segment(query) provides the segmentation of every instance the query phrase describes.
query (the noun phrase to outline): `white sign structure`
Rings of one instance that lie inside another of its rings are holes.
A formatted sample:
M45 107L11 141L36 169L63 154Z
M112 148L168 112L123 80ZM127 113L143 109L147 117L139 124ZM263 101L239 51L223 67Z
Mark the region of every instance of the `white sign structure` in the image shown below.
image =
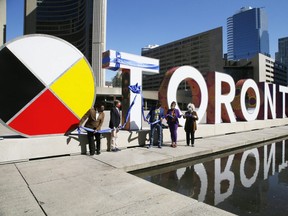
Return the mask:
M118 70L130 70L130 81L129 85L136 85L138 82L138 86L142 89L142 74L155 74L159 73L159 60L151 58L130 54L122 52L118 52L113 50L109 50L103 53L102 67L107 69ZM130 112L130 126L129 130L137 130L142 129L142 118L141 114L142 106L142 99L140 94L136 99L134 104ZM130 92L130 104L132 103L136 93ZM123 94L123 87L122 92Z

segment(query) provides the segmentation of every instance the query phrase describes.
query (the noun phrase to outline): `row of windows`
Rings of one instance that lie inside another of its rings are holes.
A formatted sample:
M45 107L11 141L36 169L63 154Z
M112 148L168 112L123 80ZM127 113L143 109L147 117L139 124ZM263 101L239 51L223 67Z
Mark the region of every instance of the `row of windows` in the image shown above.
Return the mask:
M53 0L48 1L42 0L37 0L37 7L50 8L64 8L66 9L78 7L81 5L85 4L85 1L87 0L74 1L76 0L64 0L58 1L60 0Z
M200 48L209 46L209 41L199 41L197 42L178 46L174 44L166 47L165 46L163 47L155 48L144 51L143 50L143 54L147 55L152 54L165 52L177 49L181 49L189 47L195 47L194 49L198 48L198 49Z
M86 16L85 12L85 8L80 9L82 10L76 10L72 11L69 13L65 11L55 11L51 12L51 11L42 12L37 10L37 20L39 20L60 21L74 19L81 19L81 18Z
M46 20L44 19L53 20L57 20L69 19L78 17L85 16L86 10L86 3L88 2L82 1L59 1L55 2L51 1L47 2L45 0L43 4L38 4L37 7L37 19Z
M143 51L143 53L142 54L146 56L153 55L157 55L157 53L170 52L171 52L174 50L181 50L188 47L193 47L190 49L201 49L207 47L209 47L210 42L208 41L210 40L198 40L189 44L182 45L182 43L175 43L167 45L163 45L163 46L147 50Z
M167 71L174 67L186 65L190 65L196 68L205 75L207 71L211 71L211 64L216 64L210 60L215 58L221 61L222 57L221 49L215 49L215 45L211 41L217 40L219 35L219 45L222 41L220 39L220 31L211 31L208 33L188 38L158 47L151 49L146 51L142 50L142 55L145 56L160 59L160 75L154 75L148 78L143 79L143 89L153 89L157 90L159 87L159 83L161 82L164 75ZM212 66L213 68L216 66Z
M38 21L37 24L37 29L42 29L44 32L45 30L52 31L62 31L71 32L78 31L80 27L81 28L85 27L86 17L82 17L80 20L76 19L71 20L63 22L54 22Z

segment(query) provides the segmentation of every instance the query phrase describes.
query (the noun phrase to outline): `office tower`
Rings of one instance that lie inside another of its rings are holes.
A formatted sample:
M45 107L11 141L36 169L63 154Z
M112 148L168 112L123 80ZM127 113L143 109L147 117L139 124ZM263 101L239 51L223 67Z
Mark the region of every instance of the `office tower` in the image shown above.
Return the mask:
M268 24L268 20L267 15L264 8L260 8L242 7L240 11L227 19L227 56L228 60L232 60L247 59L254 57L256 54L261 53L267 56L270 56L269 51L269 43Z
M107 0L67 0L63 1L59 0L25 0L25 11L24 34L42 33L59 37L69 42L79 49L85 56L92 66L96 80L96 86L105 86L105 75L102 68L102 54L105 50L106 28L106 10Z
M287 67L283 64L271 58L259 53L252 58L248 59L243 59L235 61L234 60L226 61L223 68L225 73L231 75L236 83L238 81L242 79L252 79L256 82L264 82L277 84L285 86L288 84Z
M0 46L4 44L6 41L6 0L0 0Z
M286 38L282 38L278 39L278 51L279 52L275 53L275 57L276 61L277 61L287 66L285 67L288 67L288 37L284 37Z
M205 76L207 72L214 71L222 71L223 66L223 62L222 58L223 54L222 27L219 27L214 29L172 42L164 45L159 46L151 45L142 49L142 55L145 56L155 58L160 60L160 74L149 76L143 77L143 90L158 90L163 78L165 73L170 69L177 66L189 65L196 68Z

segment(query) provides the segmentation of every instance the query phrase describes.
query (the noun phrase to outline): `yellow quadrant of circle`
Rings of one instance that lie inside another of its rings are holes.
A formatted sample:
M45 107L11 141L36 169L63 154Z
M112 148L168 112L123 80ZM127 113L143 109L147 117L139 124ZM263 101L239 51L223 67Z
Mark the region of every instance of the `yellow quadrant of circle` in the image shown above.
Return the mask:
M67 71L57 80L52 84L50 88L62 101L64 103L80 118L93 106L94 99L95 97L94 78L91 70L84 58L81 59Z

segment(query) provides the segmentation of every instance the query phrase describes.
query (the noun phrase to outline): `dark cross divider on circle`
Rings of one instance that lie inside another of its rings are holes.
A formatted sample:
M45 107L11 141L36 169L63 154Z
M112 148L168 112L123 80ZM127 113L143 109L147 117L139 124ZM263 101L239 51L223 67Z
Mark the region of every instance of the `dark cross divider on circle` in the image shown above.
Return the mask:
M0 110L0 119L6 123L12 118L25 106L45 88L45 85L38 80L34 75L6 46L0 52L0 61L1 69L0 88L1 89L0 98L1 103Z

